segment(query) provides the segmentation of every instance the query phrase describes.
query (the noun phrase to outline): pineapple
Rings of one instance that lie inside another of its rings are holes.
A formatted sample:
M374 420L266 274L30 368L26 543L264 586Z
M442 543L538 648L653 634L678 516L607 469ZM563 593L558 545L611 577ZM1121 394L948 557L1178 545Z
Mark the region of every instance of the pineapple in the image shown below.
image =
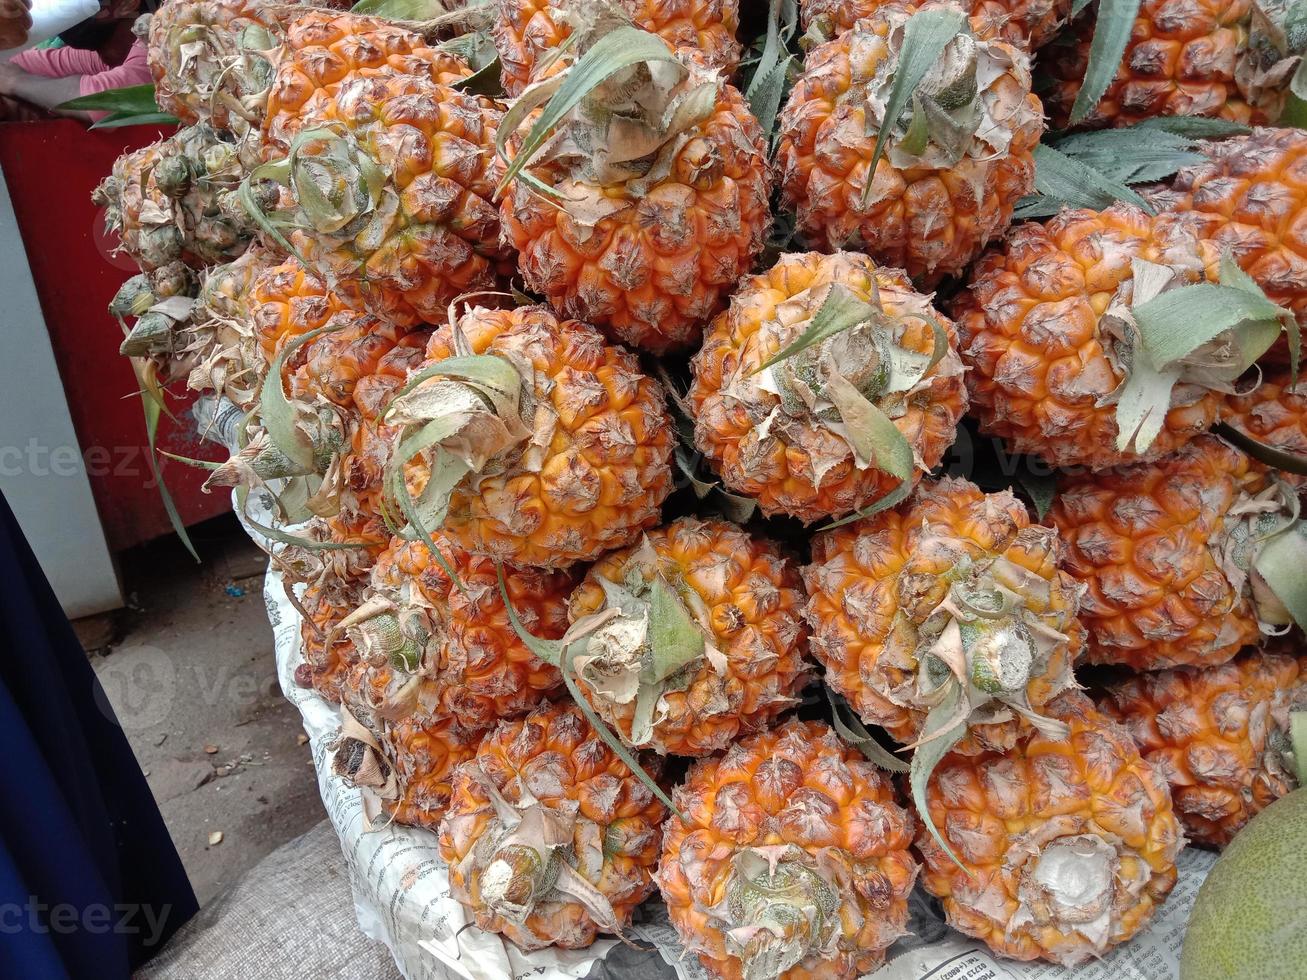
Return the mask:
M681 55L694 57L709 69L733 73L742 51L736 36L739 23L738 0L497 0L497 13L493 33L501 64L501 80L506 94L516 97L532 82L548 76L561 64L559 57L576 33L584 33L596 20L606 17L625 17L644 30L657 34Z
M105 227L120 238L118 250L130 255L144 272L150 272L180 260L195 268L235 260L245 251L253 236L253 225L222 203L227 192L236 190L244 176L236 148L228 136L202 124L183 128L172 136L117 158L111 175L101 182L91 197L96 205L105 208Z
M388 727L384 744L387 762L393 761L398 797L385 801L385 809L397 823L424 828L436 832L451 800L458 766L473 760L488 731L470 727L461 719L454 717L427 718L416 715L402 719Z
M957 930L986 942L995 952L1020 960L1046 959L1072 969L1132 938L1148 923L1176 882L1175 858L1184 843L1163 773L1143 760L1127 732L1098 712L1082 693L1069 692L1047 706L1071 731L1065 738L1051 738L1035 733L1006 752L946 756L928 785L929 813L959 864L931 834L920 830L916 843L926 866L921 881L928 892L941 899L948 922Z
M1225 421L1232 427L1264 445L1307 458L1307 381L1294 381L1288 372L1274 372L1265 376L1265 380L1250 393L1230 398L1224 413ZM1303 477L1283 472L1281 478L1302 486Z
M330 125L342 110L339 94L343 89L390 77L422 76L442 85L455 85L472 74L468 63L445 49L429 46L422 36L377 18L307 8L286 27L286 38L275 59L275 75L267 90L259 131L265 158L286 153L304 125Z
M596 85L554 128L552 138L535 153L522 153L523 133L514 131L508 143L514 153L501 209L505 237L520 253L520 271L528 287L543 295L558 312L596 325L619 341L659 354L696 345L704 323L724 305L730 290L761 253L769 226L769 166L763 133L740 93L714 73L695 64L655 59L628 67ZM555 79L531 91L543 99ZM636 38L653 39L623 27Z
M620 933L629 922L633 911L654 889L652 873L657 863L666 808L594 732L576 706L546 705L517 721L502 723L454 773L451 802L439 830L441 855L447 861L452 896L471 911L480 929L502 934L528 952L550 945L579 949L591 945L599 933Z
M299 599L301 614L301 646L307 674L305 684L331 703L340 703L344 678L350 666L357 658L352 643L340 624L358 604L362 591L362 584L345 587L338 583L320 581L309 585Z
M543 662L513 633L499 588L495 564L489 559L471 556L436 536L446 568L433 559L426 544L395 537L372 569L372 602L353 617L359 648L379 651L404 649L414 671L432 680L439 699L429 712L454 717L472 728L491 728L498 720L522 716L544 698L562 692L562 678L557 668ZM568 598L577 580L570 572L533 569L505 569L505 584L516 613L532 632L552 640L561 637L568 627ZM458 585L450 577L450 570L457 575Z
M728 308L711 325L701 351L693 358L689 395L696 447L706 455L729 489L757 499L764 515L785 514L810 522L846 514L875 503L939 464L953 439L967 402L952 327L899 271L882 268L862 254L843 252L828 256L815 253L783 255L769 271L742 281ZM861 320L840 333L760 371L805 335L833 303L851 308ZM897 462L883 440L868 442L865 420L869 414L887 417L904 441Z
M1067 546L1063 569L1088 587L1080 612L1089 636L1086 658L1092 662L1125 664L1139 670L1157 670L1179 665L1214 666L1225 662L1262 635L1291 622L1257 570L1256 553L1269 534L1288 529L1296 511L1291 491L1246 456L1212 436L1201 436L1163 460L1093 473L1084 472L1063 476L1049 519Z
M879 262L905 269L909 275L931 287L945 276L960 273L988 242L1008 228L1016 201L1034 188L1033 150L1043 131L1040 102L1032 93L1026 56L1006 42L979 40L966 27L952 39L915 91L912 109L891 126L883 153L876 161L869 189L868 175L899 63L907 21L917 12L958 10L953 4L927 3L918 8L889 1L850 30L811 50L780 118L779 164L784 204L796 213L798 233L811 245L827 252L847 247L866 252Z
M697 762L673 797L683 817L668 819L657 880L672 920L686 949L697 954L709 974L722 980L805 979L853 980L880 967L889 944L907 932L908 898L918 871L910 851L914 819L896 801L891 782L822 723L792 720L771 731L756 734L734 744L722 756Z
M502 112L494 102L432 82L423 63L410 72L353 77L337 86L329 98L311 99L294 119L299 130L284 161L266 164L251 174L250 190L280 189L281 206L274 215L247 200L266 236L297 256L332 288L383 319L406 325L445 318L448 305L461 294L495 287L498 275L511 269L511 252L501 245L499 215L493 203L495 159L491 146Z
M159 108L186 123L204 122L220 130L229 130L243 136L253 122L256 129L273 73L265 55L283 40L286 22L309 8L272 0L169 0L155 12L141 19L135 30L148 40L148 59L155 86L155 98Z
M1142 0L1122 60L1103 97L1080 123L1087 127L1124 126L1157 116L1197 115L1217 117L1235 122L1262 125L1277 119L1283 110L1303 44L1293 4L1284 0ZM1054 128L1065 128L1088 67L1091 43L1097 26L1092 14L1081 15L1064 39L1045 47L1039 65L1052 79L1043 94Z
M980 40L1001 40L1025 51L1033 51L1051 40L1071 16L1071 0L971 0L969 6L971 29ZM858 20L871 17L886 4L886 0L800 0L802 24L809 36L824 41L853 28Z
M1223 271L1217 248L1198 236L1191 220L1164 215L1155 218L1128 204L1116 204L1103 211L1065 210L1045 224L1024 223L976 265L968 289L955 299L954 308L972 407L985 432L1002 437L1014 452L1035 454L1053 465L1101 468L1167 456L1210 428L1222 415L1227 392L1258 351L1265 350L1281 330L1274 325L1265 337L1245 320L1164 365L1138 355L1139 346L1148 347L1139 309L1177 286L1233 280L1216 290L1235 290L1237 269Z
M803 598L797 569L772 545L725 521L686 518L647 533L638 545L607 555L594 565L570 599L570 636L578 640L573 662L581 691L604 722L612 726L627 744L665 754L704 756L724 749L740 735L763 729L778 715L793 706L810 676L804 653L806 635L801 616Z
M1229 249L1242 269L1250 275L1273 301L1293 311L1301 324L1307 321L1307 195L1307 133L1299 129L1258 129L1247 135L1201 145L1206 161L1181 169L1166 187L1149 194L1149 201L1161 212L1178 212L1194 223L1197 233L1220 249ZM1281 342L1262 360L1288 366L1288 345Z
M1182 667L1134 676L1108 684L1097 700L1101 709L1129 731L1146 761L1169 780L1175 809L1191 842L1221 848L1258 812L1297 786L1285 754L1289 749L1289 711L1307 707L1307 663L1287 653L1248 650L1222 666Z
M1071 667L1084 645L1084 630L1076 616L1085 586L1057 568L1063 550L1054 529L1032 524L1025 507L1008 491L988 495L964 479L924 480L914 495L894 510L817 535L812 542L814 563L802 571L810 599L805 613L813 632L813 652L826 668L826 682L846 698L866 722L884 727L898 742L915 742L928 728L934 738L951 732L958 752L1008 751L1030 721L1045 726L1044 705L1075 685Z
M444 513L440 526L451 543L466 551L523 566L562 568L636 541L642 529L656 523L672 482L670 461L674 438L661 387L643 374L634 355L605 343L598 331L577 321L560 321L542 306L497 311L476 307L432 336L424 365L392 403L384 421L399 432L406 450L391 460L392 479L407 462L428 467L434 495L416 505Z

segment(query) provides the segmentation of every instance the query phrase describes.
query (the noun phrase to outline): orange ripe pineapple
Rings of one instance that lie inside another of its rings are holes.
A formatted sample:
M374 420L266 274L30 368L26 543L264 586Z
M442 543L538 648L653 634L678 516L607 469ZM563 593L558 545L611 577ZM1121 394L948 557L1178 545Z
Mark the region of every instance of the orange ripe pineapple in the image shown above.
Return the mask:
M361 584L352 587L322 580L309 585L299 600L304 615L301 624L301 647L305 663L297 678L303 686L310 687L328 701L335 703L341 702L341 684L350 665L356 659L351 642L344 630L338 629L339 625L357 605L362 591Z
M1247 395L1230 397L1223 415L1228 424L1257 441L1276 449L1307 457L1307 380L1294 381L1288 371L1267 373L1264 382ZM1280 473L1282 479L1301 482L1302 477L1287 473Z
M455 775L459 766L473 759L488 731L469 727L457 717L430 717L415 715L404 718L387 728L385 744L388 760L392 760L399 796L384 802L385 810L398 823L436 831L452 797Z
M557 668L540 661L512 630L501 594L495 564L490 559L471 556L436 535L443 561L459 577L457 586L424 543L395 537L372 569L370 613L355 626L360 648L380 652L410 649L408 669L432 680L438 700L431 713L451 715L470 727L487 729L500 720L524 714L543 698L561 691L562 679ZM532 633L549 639L559 639L568 628L567 602L577 577L569 572L506 568L505 584L517 615Z
M789 514L807 523L849 513L881 500L906 478L912 483L939 464L955 437L955 429L967 403L952 327L898 270L884 269L858 253L784 255L769 271L742 281L727 311L716 318L692 363L693 379L689 392L697 448L707 456L730 490L756 498L764 514ZM901 475L895 475L888 459L868 450L864 434L853 430L869 408L886 416L907 443ZM848 306L863 319L842 332L764 369L766 364L803 337L830 302ZM892 359L902 370L887 368Z
M666 754L702 756L724 749L739 736L764 728L779 714L793 706L810 677L804 653L803 599L798 572L772 545L725 521L684 518L646 534L640 544L608 555L595 564L571 598L572 632L582 646L574 659L579 686L599 716L629 744Z
M1276 120L1283 111L1304 42L1294 3L1245 0L1142 0L1120 64L1103 97L1082 121L1085 126L1120 126L1163 115L1213 116L1236 122L1259 125ZM1064 38L1045 48L1040 65L1053 79L1045 95L1054 127L1064 128L1084 78L1096 27L1093 15L1086 12Z
M1182 665L1208 666L1223 663L1260 638L1260 628L1289 622L1255 571L1253 555L1264 534L1286 523L1291 512L1289 495L1249 458L1212 436L1201 436L1164 460L1063 477L1049 518L1067 547L1063 569L1089 587L1081 606L1081 619L1089 633L1088 660L1124 664L1142 671Z
M552 137L539 152L519 157L526 132L513 133L511 176L500 207L506 237L520 253L520 270L528 287L542 294L559 313L592 323L620 341L659 354L696 345L704 323L723 306L731 289L761 252L769 225L769 166L763 133L740 93L714 73L695 64L656 60L636 64L599 83L554 128ZM652 42L629 27L620 28ZM656 42L651 47L670 57Z
M434 487L444 487L448 505L441 526L449 541L472 554L490 556L516 565L558 568L594 559L607 550L629 544L660 517L660 505L672 487L670 460L674 438L661 387L642 373L636 357L605 342L597 330L576 321L561 321L541 306L509 310L473 309L432 336L420 374L431 375L393 401L385 422L420 440L412 458L431 467ZM446 435L420 437L437 418L447 421ZM444 373L444 362L457 355L449 374ZM395 458L392 467L409 462Z
M954 309L972 408L985 432L1002 437L1014 452L1034 454L1055 465L1099 468L1172 454L1219 420L1230 376L1211 377L1222 366L1221 357L1238 346L1205 345L1165 366L1175 375L1132 371L1132 351L1141 336L1134 310L1163 291L1218 278L1216 249L1198 238L1190 222L1165 216L1154 218L1134 206L1117 204L1103 211L1065 210L1045 224L1030 222L1017 227L1004 244L988 252L975 267L969 287L955 301ZM1157 274L1149 277L1148 296L1135 278L1141 262ZM1138 381L1147 413L1124 394Z
M521 720L503 723L481 744L474 759L460 766L454 775L452 800L440 828L441 856L448 862L451 893L472 913L480 929L500 933L528 952L551 945L580 949L593 943L599 933L621 933L635 908L654 890L652 874L657 861L666 808L596 734L576 706L546 705Z
M303 112L292 114L299 133L292 141L286 165L273 162L252 172L251 190L261 192L279 186L283 206L272 222L261 225L265 234L301 258L315 274L377 316L402 324L445 319L449 302L463 293L495 287L498 275L511 269L511 251L500 244L499 212L491 201L495 184L494 135L503 111L489 99L468 95L430 80L430 65L417 60L410 73L359 74L336 86L329 98L309 99Z
M1071 668L1084 643L1084 630L1076 618L1084 586L1057 567L1063 551L1055 529L1032 524L1025 507L1008 491L988 495L964 479L924 480L914 495L898 507L814 537L813 562L802 574L810 597L806 615L813 632L813 652L827 669L826 680L869 723L882 726L899 742L915 742L933 714L932 730L961 736L957 751L969 753L1010 749L1027 719L1040 723L1045 704L1075 684Z
M590 20L616 12L591 0L498 0L498 12L493 31L495 44L500 57L503 89L510 96L519 96L529 83L548 76L560 65L559 55L577 30L585 31ZM637 26L662 38L680 54L697 58L709 69L732 73L742 52L736 34L739 25L738 0L615 0L614 5Z
M926 890L942 900L948 922L957 930L986 942L995 952L1020 960L1046 959L1070 968L1098 957L1137 934L1159 908L1176 882L1175 859L1184 842L1163 773L1143 760L1127 732L1095 710L1086 696L1070 691L1049 705L1050 713L1070 728L1069 737L1054 739L1035 734L1004 753L945 756L928 785L929 811L961 868L928 832L918 831L917 844L926 866L921 880Z
M1101 709L1129 730L1145 759L1169 780L1175 810L1192 842L1221 848L1257 813L1296 787L1296 781L1285 754L1289 749L1289 712L1307 706L1307 678L1302 670L1304 662L1287 653L1249 650L1224 665L1209 667L1182 667L1139 675L1111 683L1097 699Z
M796 213L798 231L810 244L827 252L850 247L888 265L904 268L910 276L929 285L965 269L986 243L1007 229L1015 202L1034 188L1033 150L1044 130L1039 100L1033 95L1026 56L1005 42L979 40L964 26L916 88L917 109L906 110L891 130L867 191L868 171L899 62L906 24L916 11L960 9L951 4L927 3L918 8L890 1L848 31L811 50L780 118L779 164L785 205Z
M1206 161L1181 169L1167 187L1148 196L1158 211L1182 213L1195 224L1197 232L1217 249L1229 249L1241 268L1250 275L1273 301L1293 311L1300 324L1307 323L1307 133L1297 128L1257 129L1250 134L1201 145ZM1262 360L1285 365L1289 363L1287 343L1281 342Z
M685 820L672 816L666 825L658 882L670 916L686 949L695 953L710 975L723 980L748 980L765 977L780 980L853 980L880 967L890 943L907 932L908 898L918 871L910 851L913 817L898 805L890 780L822 723L793 721L733 744L723 756L697 762L673 797Z
M1051 40L1069 18L1072 5L1070 0L971 0L965 6L969 9L971 27L977 37L983 40L1002 40L1024 51L1032 51ZM850 29L861 19L872 17L888 0L800 0L800 11L804 29L824 40Z

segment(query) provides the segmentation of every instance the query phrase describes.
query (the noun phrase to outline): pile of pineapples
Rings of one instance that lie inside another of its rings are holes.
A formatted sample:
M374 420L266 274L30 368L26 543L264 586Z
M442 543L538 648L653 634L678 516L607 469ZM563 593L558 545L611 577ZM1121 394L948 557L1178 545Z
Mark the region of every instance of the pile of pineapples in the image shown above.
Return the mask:
M1260 809L1290 790L1289 713L1307 694L1297 623L1307 616L1307 535L1297 509L1307 432L1307 391L1295 388L1307 287L1307 132L1266 125L1294 103L1297 21L1264 5L1101 1L1098 27L1123 54L1115 74L1086 75L1095 12L1071 20L1072 0L806 1L775 0L755 19L767 33L745 49L736 0L500 0L424 10L422 22L261 0L169 0L146 24L158 106L186 128L119 161L96 195L140 270L113 303L148 400L175 384L224 395L246 412L239 452L213 468L210 484L275 494L274 557L303 616L301 683L341 706L334 771L361 789L375 827L392 820L438 832L454 893L479 923L529 950L622 934L637 906L659 891L686 947L720 978L852 978L876 967L905 926L918 877L955 927L1007 956L1076 965L1134 937L1167 898L1185 842L1220 848Z

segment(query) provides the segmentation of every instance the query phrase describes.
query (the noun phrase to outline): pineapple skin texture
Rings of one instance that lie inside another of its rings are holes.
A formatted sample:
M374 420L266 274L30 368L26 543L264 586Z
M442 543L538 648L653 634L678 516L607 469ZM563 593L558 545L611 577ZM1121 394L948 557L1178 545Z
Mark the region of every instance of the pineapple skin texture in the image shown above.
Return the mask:
M472 74L469 66L455 55L430 47L423 37L380 19L325 10L307 10L287 26L285 44L277 60L276 74L270 88L261 133L264 158L283 156L295 135L303 129L339 114L337 100L343 86L378 82L386 78L421 77L449 86Z
M384 802L385 809L397 823L436 831L451 799L455 773L458 766L473 759L487 733L487 729L470 727L455 717L414 714L388 726L383 743L387 750L388 760L394 767L401 793L399 800Z
M927 789L928 808L933 822L973 877L954 863L924 827L918 830L916 846L925 863L922 882L927 891L941 899L949 925L988 944L995 952L1020 960L1047 959L1070 968L1132 938L1159 908L1176 882L1175 858L1184 842L1163 774L1143 760L1128 733L1099 712L1083 694L1070 691L1051 703L1048 713L1072 727L1067 740L1051 740L1035 734L1006 753L974 756L947 755L935 770ZM1110 928L1101 949L1072 928L1061 928L1056 920L1041 914L1019 924L1012 922L1021 907L1020 888L1032 862L1031 850L1057 838L1084 834L1116 840L1118 871L1112 884ZM1132 896L1124 885L1127 881L1140 886Z
M1245 101L1236 83L1236 62L1248 36L1246 21L1252 9L1251 0L1143 0L1121 62L1104 96L1079 125L1088 128L1127 126L1155 116L1184 115L1212 116L1240 123L1264 124L1265 116ZM1060 41L1045 48L1039 67L1053 79L1043 95L1053 129L1065 128L1088 65L1089 51L1096 21L1092 14L1078 17L1064 44Z
M1096 697L1101 710L1128 729L1144 758L1167 778L1177 814L1191 842L1222 849L1255 814L1296 787L1296 781L1280 752L1288 746L1289 711L1307 701L1303 687L1302 660L1286 653L1249 650L1224 665L1203 668L1185 667L1141 674L1110 685Z
M1087 659L1093 663L1120 664L1139 670L1158 670L1180 665L1216 665L1231 659L1242 647L1258 642L1260 634L1255 613L1247 598L1229 582L1212 542L1229 510L1243 494L1260 492L1268 478L1248 457L1212 436L1202 436L1164 460L1100 472L1069 475L1064 478L1047 520L1058 528L1067 547L1063 568L1089 587L1081 605L1081 619L1089 633Z
M432 641L439 651L438 664L439 712L455 717L471 728L490 728L499 720L529 712L541 699L561 692L563 680L557 668L541 661L520 639L511 624L500 591L495 564L489 558L470 556L437 534L433 539L463 585L460 590L422 542L395 537L372 569L372 590L393 599L403 608L427 610L438 630ZM577 579L571 572L504 568L505 584L516 613L527 631L542 639L557 640L568 627L568 599Z
M502 723L482 743L472 760L456 769L451 800L439 830L440 853L449 866L451 895L472 912L480 929L502 934L528 952L553 944L563 948L585 948L596 940L600 928L582 904L558 892L544 897L520 925L493 913L481 898L481 871L472 850L500 824L486 790L473 770L477 767L507 801L515 805L531 797L548 809L563 811L576 807L573 848L576 871L609 900L620 924L629 924L633 909L652 893L666 809L603 742L575 706L548 703L520 720Z
M803 592L798 570L772 543L753 536L728 521L683 518L643 535L657 557L657 567L641 562L640 545L606 555L595 564L569 600L571 621L603 610L607 605L600 578L619 584L635 571L647 583L660 571L671 587L692 590L707 609L711 624L710 642L726 657L726 671L720 675L706 660L682 690L665 691L666 716L655 724L650 746L661 754L701 757L726 748L737 738L765 728L778 714L793 707L810 677L805 653L807 634L802 618ZM584 683L592 708L625 739L631 738L636 703L621 704L594 697Z
M904 269L912 279L930 287L946 276L961 273L987 243L1008 228L1016 201L1034 187L1033 149L1044 131L1039 98L1032 94L1027 58L1004 42L981 42L1012 62L979 95L986 112L1011 138L1006 153L965 156L947 170L922 165L901 171L891 162L889 148L876 163L873 200L861 201L876 140L876 127L867 135L868 120L861 100L852 98L892 55L886 42L893 20L906 18L914 9L898 2L881 5L873 17L807 53L804 72L792 90L780 117L777 159L785 207L795 212L798 231L811 246L827 252L847 248L863 251L885 265Z
M735 743L721 756L696 762L673 799L688 821L671 816L665 827L658 882L672 921L685 945L714 977L724 980L743 980L743 962L727 950L723 920L708 910L725 899L736 853L744 849L791 845L806 853L805 863L814 868L837 868L840 876L839 934L831 960L810 954L777 980L851 980L879 967L890 944L907 930L908 898L919 869L910 851L914 822L912 814L898 804L890 780L822 723L793 720Z
M538 468L529 468L520 459L496 475L477 478L455 490L443 529L451 541L470 553L490 556L520 566L557 568L598 558L603 552L632 543L643 529L659 522L662 503L672 488L671 457L674 435L660 385L643 374L633 354L606 343L596 329L577 321L559 319L541 306L510 310L477 310L461 319L459 324L474 353L517 357L532 365L536 373L534 397L557 413L557 422ZM429 362L454 356L452 329L446 326L434 333L426 351Z
M708 69L732 75L740 59L741 47L736 35L739 25L738 0L618 0L615 4L629 16L636 27L658 35L681 56L691 56ZM553 75L555 66L539 63L571 37L572 29L560 14L572 4L567 0L497 0L497 14L492 32L502 67L501 80L508 97L516 97L531 83Z
M1101 404L1126 377L1108 356L1110 340L1099 321L1121 288L1133 278L1133 258L1184 268L1191 282L1214 269L1220 254L1197 238L1185 220L1154 219L1138 208L1119 204L1102 211L1065 210L1045 224L1030 221L1015 228L1004 243L986 253L976 265L969 286L953 302L972 410L986 433L1002 437L1012 451L1037 455L1054 466L1103 468L1142 459L1157 459L1175 452L1219 420L1225 396L1198 386L1178 386L1160 432L1143 455L1117 450L1116 404Z
M450 301L464 293L494 288L500 274L511 270L512 251L501 244L498 210L492 202L498 166L492 143L503 110L491 100L466 94L431 81L424 65L418 73L353 79L339 86L334 98L323 101L299 119L301 129L332 128L385 173L380 208L387 211L383 224L378 213L361 233L349 223L338 234L296 228L287 237L309 266L347 295L358 296L361 307L384 319L410 325L425 321L444 322ZM323 139L305 140L300 153L312 155L326 148ZM287 191L293 213L302 210L292 191Z
M1260 442L1291 453L1307 456L1307 381L1294 382L1288 371L1278 372L1272 370L1266 373L1264 382L1248 395L1234 396L1229 399L1224 421ZM1277 475L1282 480L1302 488L1306 479L1300 475L1280 471Z
M1084 630L1076 618L1079 587L1072 577L1059 569L1060 543L1043 529L1033 526L1025 506L1009 492L988 495L964 479L924 480L912 498L901 506L813 537L813 563L802 570L809 598L805 613L813 632L812 651L826 669L825 682L846 698L866 722L884 727L895 739L906 744L920 737L927 712L894 702L891 695L902 686L915 683L920 628L947 593L946 575L963 556L978 561L1000 556L1029 573L1048 593L1042 597L1033 591L1017 592L1043 625L1070 638L1053 653L1043 674L1032 677L1027 687L1028 702L1037 711L1059 692L1084 644ZM953 751L969 754L1010 748L1027 726L1015 719L973 727Z
M1158 210L1181 213L1193 222L1197 233L1217 250L1229 249L1241 268L1259 284L1271 300L1294 312L1300 324L1307 323L1307 132L1291 128L1257 128L1250 134L1201 145L1206 161L1180 170L1166 187L1147 196ZM1287 344L1282 338L1260 359L1262 363L1286 367L1290 364Z
M582 187L570 195L602 197L607 204L620 203L621 208L601 218L592 228L583 226L563 210L516 180L506 189L500 206L505 238L520 252L519 269L528 286L545 297L558 314L594 324L619 341L656 354L689 348L701 340L703 324L724 306L733 288L761 252L770 223L770 167L761 128L738 91L720 80L714 114L682 134L690 137L678 150L667 174L646 187L627 184L600 185L583 175L569 175L559 162L532 163L528 170L548 186L565 185L575 177ZM713 76L693 68L688 84L708 81Z
M846 251L829 256L813 253L784 255L769 271L741 281L728 309L715 319L692 363L693 379L688 395L695 421L695 446L708 457L726 485L735 492L755 498L765 515L787 514L808 523L849 513L880 499L897 487L898 479L874 467L858 469L850 446L824 427L803 423L789 438L774 429L762 437L757 429L780 404L778 395L755 389L742 395L728 391L737 380L745 378L800 335L821 307L827 285L838 283L869 303L877 294L881 307L891 318L905 318L900 345L916 353L931 355L936 338L929 322L908 314L913 304L924 304L949 337L949 352L932 371L928 388L908 399L904 413L892 419L928 471L938 465L955 439L956 426L966 408L966 393L960 371L947 370L957 364L954 325L931 309L900 271L878 267L869 257ZM759 334L764 324L775 319L796 324L784 342ZM840 459L817 480L815 458Z
M1052 39L1070 16L1071 0L972 0L963 7L969 8L972 30L981 40L1000 40L1026 51L1033 51ZM801 0L800 11L804 30L819 22L829 36L851 29L860 19L872 17L888 0Z

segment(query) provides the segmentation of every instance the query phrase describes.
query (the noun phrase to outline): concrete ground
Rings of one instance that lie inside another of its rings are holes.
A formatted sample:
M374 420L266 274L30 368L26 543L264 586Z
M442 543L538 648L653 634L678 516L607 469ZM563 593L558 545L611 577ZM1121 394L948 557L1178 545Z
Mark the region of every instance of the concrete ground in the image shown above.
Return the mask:
M130 607L116 614L112 623L79 622L85 645L95 648L91 659L109 700L145 772L201 904L206 903L262 857L316 824L324 815L298 713L282 696L276 678L272 638L261 594L265 560L232 517L222 517L191 530L203 561L198 566L175 538L164 539L122 555L122 576ZM113 641L101 647L110 631Z

